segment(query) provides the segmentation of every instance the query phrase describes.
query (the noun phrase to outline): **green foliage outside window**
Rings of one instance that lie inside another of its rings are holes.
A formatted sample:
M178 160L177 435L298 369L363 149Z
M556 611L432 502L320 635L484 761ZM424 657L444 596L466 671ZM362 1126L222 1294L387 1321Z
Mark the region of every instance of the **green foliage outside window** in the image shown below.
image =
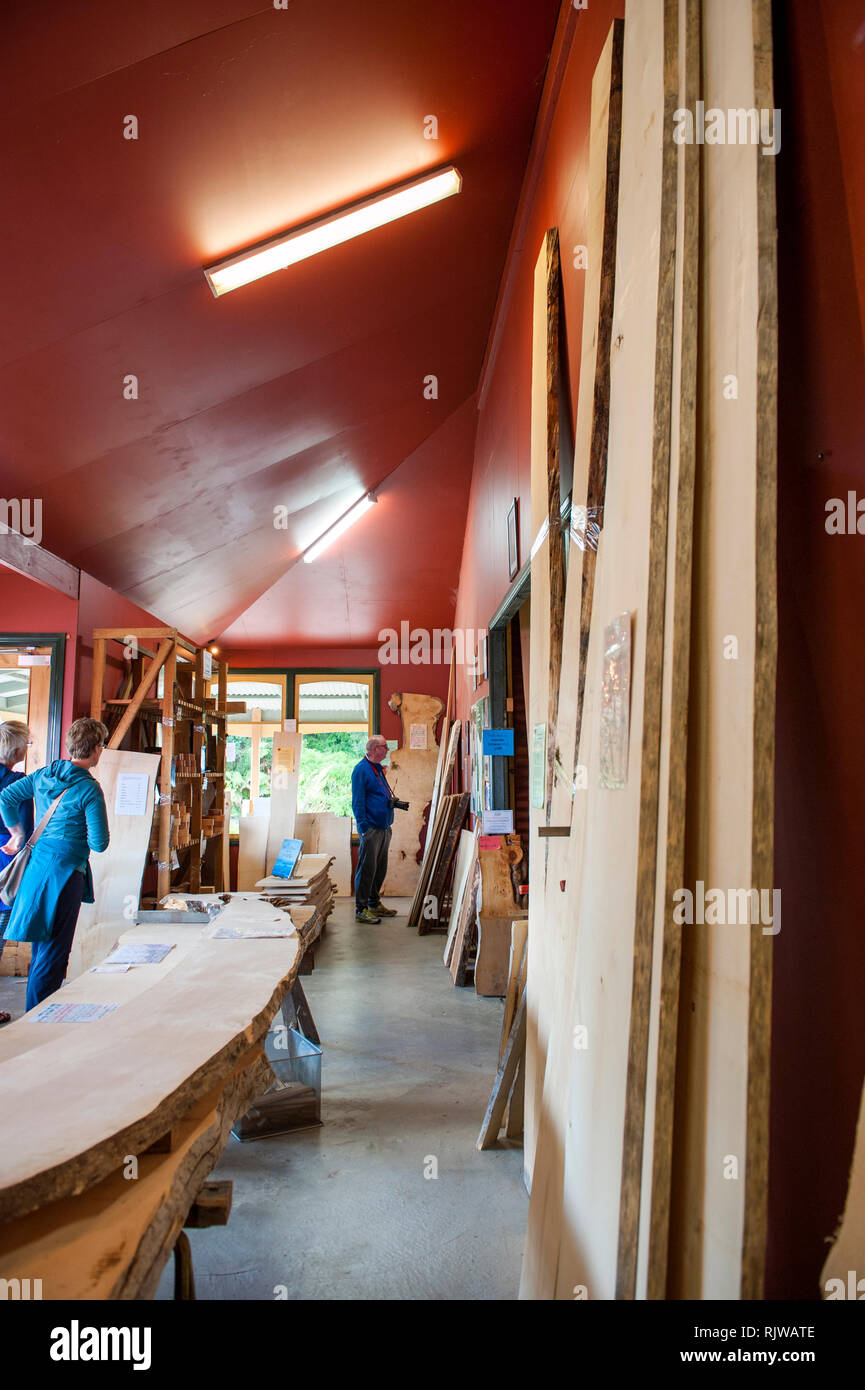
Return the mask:
M252 738L228 734L228 741L235 746L235 760L225 762L226 785L232 797L232 832L237 834L240 805L252 797L270 797L273 745L272 735L261 738L259 748L260 770L258 790L253 793L250 787Z
M353 768L365 753L367 733L332 732L303 735L298 792L298 810L302 812L330 812L337 815L351 815L351 776ZM240 805L252 796L269 797L273 754L272 737L262 737L260 744L260 774L258 791L251 792L251 738L228 735L235 746L234 761L226 761L226 784L232 796L232 832L237 834Z
M367 733L330 732L304 735L299 778L298 809L303 812L327 811L337 815L351 815L351 776L353 768L365 754Z

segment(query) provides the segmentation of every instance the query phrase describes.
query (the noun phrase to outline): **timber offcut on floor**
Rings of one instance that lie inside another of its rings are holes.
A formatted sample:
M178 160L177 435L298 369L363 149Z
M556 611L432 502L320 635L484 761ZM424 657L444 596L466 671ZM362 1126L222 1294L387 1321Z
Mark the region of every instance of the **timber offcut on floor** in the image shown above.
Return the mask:
M441 960L441 937L406 931L407 900L388 900L401 914L374 927L355 923L353 901L338 900L304 987L322 1042L322 1126L242 1144L232 1137L212 1178L234 1181L231 1219L225 1228L189 1232L198 1299L299 1300L509 1300L517 1298L527 1211L520 1143L479 1153L474 1146L498 1056L504 1002L456 989ZM156 1296L167 1300L173 1296L173 1274L168 1266Z

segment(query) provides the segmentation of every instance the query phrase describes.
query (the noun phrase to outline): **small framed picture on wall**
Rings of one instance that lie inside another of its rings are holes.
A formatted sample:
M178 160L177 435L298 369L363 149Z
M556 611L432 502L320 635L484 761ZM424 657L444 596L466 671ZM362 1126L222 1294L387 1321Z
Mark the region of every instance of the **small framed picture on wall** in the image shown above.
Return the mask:
M518 516L519 502L515 497L507 516L507 536L509 577L512 581L520 570Z

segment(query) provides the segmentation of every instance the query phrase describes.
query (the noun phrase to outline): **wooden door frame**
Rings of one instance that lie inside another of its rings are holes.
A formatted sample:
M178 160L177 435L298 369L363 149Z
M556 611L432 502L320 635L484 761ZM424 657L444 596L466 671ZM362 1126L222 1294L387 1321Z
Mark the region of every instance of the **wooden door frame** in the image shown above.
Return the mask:
M12 633L0 632L0 649L32 646L50 648L50 674L48 724L46 739L46 755L47 763L62 756L60 741L63 711L63 692L67 635L63 633Z

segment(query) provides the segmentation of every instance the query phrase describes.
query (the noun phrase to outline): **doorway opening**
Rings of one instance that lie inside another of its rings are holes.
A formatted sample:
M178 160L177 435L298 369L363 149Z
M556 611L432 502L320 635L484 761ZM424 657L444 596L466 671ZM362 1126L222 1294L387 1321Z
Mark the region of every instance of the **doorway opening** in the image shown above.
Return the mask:
M30 773L60 756L60 736L62 716L63 677L66 639L65 634L0 634L0 719L13 719L28 724L32 739L26 757L17 770Z

